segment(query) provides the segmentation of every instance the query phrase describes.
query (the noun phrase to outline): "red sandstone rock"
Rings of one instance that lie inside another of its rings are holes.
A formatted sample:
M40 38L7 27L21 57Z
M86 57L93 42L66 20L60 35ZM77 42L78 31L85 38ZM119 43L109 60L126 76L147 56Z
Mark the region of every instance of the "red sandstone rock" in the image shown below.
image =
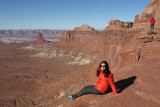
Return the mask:
M144 23L148 23L147 21L149 20L150 16L154 14L156 16L158 16L158 12L159 8L157 7L153 9L152 8L159 5L159 4L158 0L153 0L144 10L144 11L141 16L137 15L135 19L134 26L133 30L132 28L131 28L133 23L131 22L122 22L115 19L110 22L109 21L109 26L103 31L105 32L97 32L93 30L91 31L88 30L86 31L83 30L91 28L87 25L86 25L79 27L72 31L68 31L64 32L62 37L59 43L65 43L67 47L67 43L71 42L77 44L81 42L84 43L92 43L97 45L97 47L101 47L100 49L98 48L96 49L98 50L102 49L100 53L99 53L101 58L106 59L107 59L112 67L122 67L135 62L139 61L141 58L141 50L143 50L143 45L146 43L150 42L159 41L160 39L159 34L148 35L145 29L140 29L143 28L147 28L146 24L141 24ZM134 29L137 25L139 29ZM124 28L130 28L132 29L122 29ZM122 53L121 51L123 51L123 55ZM127 46L125 45L128 44Z
M79 27L77 27L72 31L67 31L63 32L62 37L60 40L60 42L82 42L86 43L89 42L98 43L96 42L100 39L99 38L97 35L97 31L87 25L83 25Z
M108 24L108 27L105 28L105 30L110 29L114 29L127 28L131 28L133 24L133 22L123 22L116 19L112 19Z
M42 34L43 33L38 32L38 36L37 40L33 41L37 44L40 45L42 43L47 43L46 39L45 41Z
M158 23L160 22L160 17L159 19L160 15L160 1L158 0L152 0L152 2L146 6L144 10L141 15L142 16L137 15L136 14L135 19L133 27L136 28L136 27L141 28L145 28L149 29L150 25L150 20L152 16L154 17L156 21L155 25L155 29L160 29L160 27Z
M70 47L69 44L73 43L73 44L76 49L76 43L77 45L81 43L87 44L86 45L82 47L85 48L89 43L92 44L91 46L86 49L89 50L93 47L95 47L93 51L97 51L98 49L99 57L100 58L108 61L112 68L115 67L119 68L134 62L138 61L139 53L138 51L135 51L134 54L129 54L133 52L132 51L128 52L128 51L125 52L123 48L126 46L123 46L123 45L133 41L135 42L134 50L136 50L136 46L138 46L137 42L138 44L140 39L137 40L134 35L138 34L139 30L130 30L124 29L118 30L107 30L103 32L87 31L68 31L64 32L62 37L59 42L56 43L62 46L60 47L68 46ZM119 49L120 49L124 52L123 54L123 58L121 53L119 53ZM126 49L132 47L132 45L128 45L131 46L126 48ZM129 59L131 60L126 60ZM63 46L62 45L63 43ZM123 63L124 62L126 63Z
M73 30L76 31L95 31L95 29L90 27L91 26L89 26L85 24L79 27L77 27Z
M0 54L0 59L2 66L0 66L1 70L1 75L0 80L1 85L0 92L1 92L0 105L5 106L29 106L64 107L86 107L90 106L101 107L111 106L118 107L160 107L160 94L159 90L160 72L159 73L160 65L160 47L159 43L160 41L160 37L159 33L151 35L147 35L144 30L130 29L108 29L103 32L78 30L64 32L62 37L60 41L53 45L61 49L68 49L68 51L75 49L79 50L77 52L82 52L81 50L87 51L86 56L97 52L98 56L91 64L84 66L80 66L78 69L74 66L70 66L60 62L59 60L52 60L40 59L28 58L29 54L28 51L26 56L23 56L24 52L14 48L10 47L8 51L4 50L9 48L7 47L0 46L2 51ZM96 76L95 76L98 65L102 60L107 60L110 66L111 71L114 75L115 82L120 95L114 97L111 91L106 94L101 96L95 95L88 95L78 98L74 101L70 101L66 99L65 95L69 94L73 94L77 92L87 85L94 85L97 80ZM38 41L44 41L43 37L40 33ZM139 20L139 15L136 20ZM158 14L156 12L155 16ZM140 24L142 22L137 22ZM21 63L24 61L26 63ZM153 3L158 0L155 0ZM17 67L15 70L15 66Z
M97 32L95 31L67 31L63 32L62 36L63 35L61 39L60 38L60 42L95 42L96 43L98 41L99 37L97 36Z

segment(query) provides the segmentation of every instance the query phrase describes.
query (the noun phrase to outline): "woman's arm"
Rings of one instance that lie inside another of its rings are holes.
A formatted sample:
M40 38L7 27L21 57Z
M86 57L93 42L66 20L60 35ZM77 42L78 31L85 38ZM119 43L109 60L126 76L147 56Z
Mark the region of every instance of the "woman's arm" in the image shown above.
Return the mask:
M117 94L117 90L114 82L113 74L111 74L113 73L109 74L109 76L108 80L113 92L113 94Z

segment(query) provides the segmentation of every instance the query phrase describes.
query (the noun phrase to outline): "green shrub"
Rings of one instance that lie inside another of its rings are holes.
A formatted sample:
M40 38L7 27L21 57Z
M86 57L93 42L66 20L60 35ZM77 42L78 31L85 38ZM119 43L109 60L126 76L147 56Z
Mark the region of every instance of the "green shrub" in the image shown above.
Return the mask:
M149 35L150 35L154 34L153 30L150 30L146 33Z

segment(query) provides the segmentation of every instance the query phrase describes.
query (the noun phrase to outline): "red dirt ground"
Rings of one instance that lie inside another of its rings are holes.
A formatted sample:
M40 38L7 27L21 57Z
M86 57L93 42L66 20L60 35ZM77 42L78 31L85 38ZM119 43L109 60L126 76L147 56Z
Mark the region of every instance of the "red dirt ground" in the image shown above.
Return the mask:
M7 45L1 44L0 47L0 106L20 106L18 107L35 105L44 99L46 99L50 96L52 96L48 94L53 94L54 96L54 91L52 88L56 82L60 80L61 78L74 72L80 67L76 65L69 65L64 62L57 59L35 58L29 56L37 53L39 52L28 51L21 49L21 45L20 44L12 45Z
M93 85L97 82L97 77L95 76L95 72L101 60L98 60L90 64L84 66L72 65L68 65L63 61L59 59L35 58L29 56L39 53L35 51L29 51L21 49L22 45L21 44L7 45L1 44L0 47L1 52L0 53L0 106L3 107L65 107L125 107L160 107L160 93L159 91L160 85L158 84L160 80L160 71L159 73L160 65L160 57L155 55L145 60L131 64L118 70L112 72L114 75L115 81L119 94L118 96L113 96L112 91L109 89L107 94L103 95L86 95L76 99L75 101L71 101L66 99L65 95L70 94L74 94L87 85Z

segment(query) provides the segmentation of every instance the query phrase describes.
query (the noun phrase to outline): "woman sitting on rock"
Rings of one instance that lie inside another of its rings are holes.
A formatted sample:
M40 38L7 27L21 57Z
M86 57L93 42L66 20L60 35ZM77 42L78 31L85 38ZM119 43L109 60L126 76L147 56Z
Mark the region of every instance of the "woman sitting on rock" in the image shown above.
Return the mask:
M73 95L66 95L66 96L69 100L73 100L83 95L89 94L93 94L100 95L105 94L109 86L109 83L111 87L114 95L118 94L117 93L116 87L114 81L113 74L110 72L108 64L106 61L102 61L100 64L98 70L97 68L97 72L98 82L97 80L96 85L86 86L80 91L77 93Z

